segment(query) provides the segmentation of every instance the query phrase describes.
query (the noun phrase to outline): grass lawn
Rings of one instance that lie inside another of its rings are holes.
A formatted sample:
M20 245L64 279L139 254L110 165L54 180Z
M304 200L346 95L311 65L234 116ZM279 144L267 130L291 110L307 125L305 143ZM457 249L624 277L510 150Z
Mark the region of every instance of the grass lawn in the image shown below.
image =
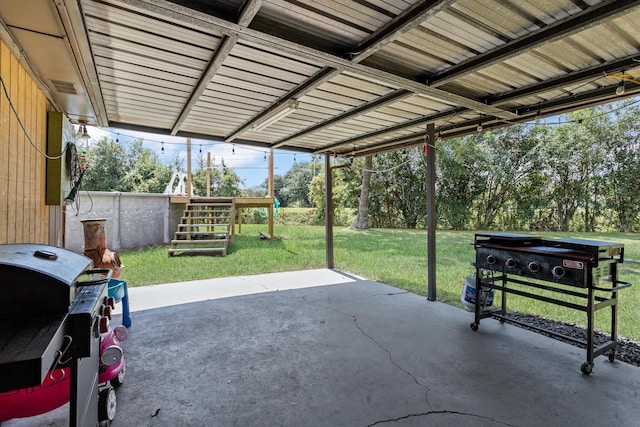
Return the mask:
M122 277L130 287L208 278L321 268L325 267L325 230L323 226L275 226L277 240L273 243L258 238L258 232L268 233L266 225L245 225L225 257L209 256L186 256L168 257L166 246L119 252L119 256L125 266ZM427 289L426 230L373 229L357 231L342 227L334 227L334 260L337 269L391 285L425 296ZM640 236L633 234L609 233L534 233L546 237L578 237L597 240L625 243L625 262L619 266L620 280L627 281L635 285L620 292L619 320L618 335L640 340L640 264ZM437 231L436 259L438 300L461 307L460 295L464 278L474 273L472 265L475 256L472 244L475 232ZM509 295L508 309L586 326L586 313L513 295ZM611 311L604 308L596 314L596 328L607 330L609 323L606 317Z

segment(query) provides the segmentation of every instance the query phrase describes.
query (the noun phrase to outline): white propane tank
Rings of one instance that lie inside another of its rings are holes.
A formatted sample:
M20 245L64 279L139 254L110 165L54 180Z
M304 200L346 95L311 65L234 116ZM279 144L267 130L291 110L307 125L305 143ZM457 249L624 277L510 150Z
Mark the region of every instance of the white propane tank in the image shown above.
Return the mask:
M464 307L469 311L475 311L476 295L476 276L473 275L465 277L461 294L461 301ZM494 291L490 289L485 289L482 293L483 299L481 300L482 310L489 310L493 305Z

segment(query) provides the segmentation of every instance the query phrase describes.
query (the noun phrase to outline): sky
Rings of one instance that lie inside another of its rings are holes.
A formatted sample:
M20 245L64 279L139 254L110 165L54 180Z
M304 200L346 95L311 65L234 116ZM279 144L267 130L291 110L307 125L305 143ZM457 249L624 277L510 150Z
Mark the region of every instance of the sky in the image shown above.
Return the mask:
M191 139L192 170L195 171L198 167L198 157L202 154L206 162L207 151L211 153L212 166L220 165L223 158L226 166L232 169L244 182L243 188L249 188L262 184L268 177L268 163L269 149L233 144L207 140ZM87 127L87 131L90 136L89 142L106 137L118 142L124 146L139 138L143 140L143 146L157 153L163 163L172 164L177 154L182 160L185 171L187 166L187 139L183 137L160 135L110 128ZM306 153L296 153L285 150L274 150L274 174L284 176L295 162L312 162L311 155Z

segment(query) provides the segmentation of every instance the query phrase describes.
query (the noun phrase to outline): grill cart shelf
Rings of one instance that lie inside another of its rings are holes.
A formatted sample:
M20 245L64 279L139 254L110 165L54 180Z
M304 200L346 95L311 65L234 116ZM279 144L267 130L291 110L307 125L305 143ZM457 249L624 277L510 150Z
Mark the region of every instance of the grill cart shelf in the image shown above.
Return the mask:
M589 375L592 371L595 357L607 353L610 361L614 362L617 342L617 321L618 291L632 285L618 280L618 264L624 261L624 245L617 243L578 239L547 239L523 234L496 233L492 234L476 234L474 240L476 257L474 265L477 295L474 308L475 320L470 326L476 332L479 328L481 319L490 317L526 326L586 347L587 358L581 367L582 374ZM513 294L585 312L587 317L587 337L585 341L523 323L507 317L507 294ZM610 335L608 341L600 345L595 345L595 312L610 307ZM500 308L482 306L485 298L493 290L501 291ZM550 291L544 296L540 291ZM564 296L577 297L569 300Z

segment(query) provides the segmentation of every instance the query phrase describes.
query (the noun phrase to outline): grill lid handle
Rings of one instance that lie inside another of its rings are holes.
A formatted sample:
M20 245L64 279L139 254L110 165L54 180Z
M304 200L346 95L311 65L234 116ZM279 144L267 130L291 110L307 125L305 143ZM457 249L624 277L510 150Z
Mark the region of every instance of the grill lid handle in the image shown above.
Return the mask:
M43 259L53 260L57 260L58 258L57 254L53 252L44 250L37 250L34 252L34 256Z

